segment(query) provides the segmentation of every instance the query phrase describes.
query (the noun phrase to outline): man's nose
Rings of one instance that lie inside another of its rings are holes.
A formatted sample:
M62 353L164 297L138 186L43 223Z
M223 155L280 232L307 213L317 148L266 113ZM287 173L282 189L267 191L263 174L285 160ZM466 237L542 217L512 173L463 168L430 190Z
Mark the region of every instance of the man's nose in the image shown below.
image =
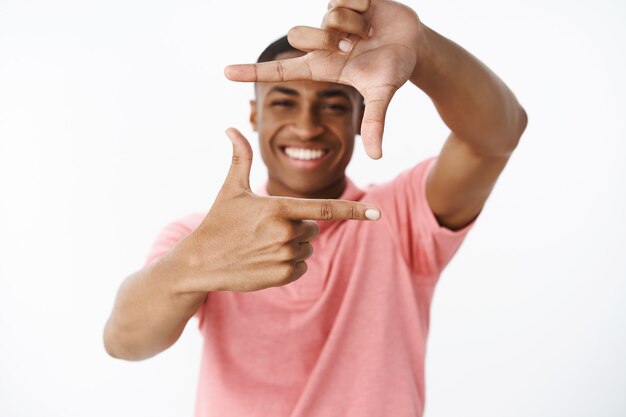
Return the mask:
M304 140L309 140L314 138L318 136L323 133L324 129L320 123L316 115L313 111L302 111L294 120L292 124L292 131L299 139Z

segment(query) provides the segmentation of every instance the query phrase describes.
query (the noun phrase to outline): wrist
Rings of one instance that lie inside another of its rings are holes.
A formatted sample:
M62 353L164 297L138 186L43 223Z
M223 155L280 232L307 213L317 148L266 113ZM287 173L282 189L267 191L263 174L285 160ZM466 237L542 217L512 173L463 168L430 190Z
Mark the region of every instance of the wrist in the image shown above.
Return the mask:
M184 238L157 262L154 266L158 271L157 275L161 276L166 280L170 295L174 300L183 299L187 301L191 300L204 299L207 293L218 289L214 284L213 276L208 265L207 252L203 251L192 233Z
M429 73L431 73L437 67L435 49L434 45L436 33L420 21L418 41L416 49L417 53L417 58L414 70L409 79L412 83L421 88L421 86L425 83Z

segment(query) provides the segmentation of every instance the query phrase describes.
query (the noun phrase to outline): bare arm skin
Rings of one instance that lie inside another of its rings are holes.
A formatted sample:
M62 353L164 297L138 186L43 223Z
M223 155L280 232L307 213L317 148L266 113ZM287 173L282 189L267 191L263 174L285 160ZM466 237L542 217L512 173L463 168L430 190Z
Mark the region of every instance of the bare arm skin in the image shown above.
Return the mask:
M470 223L479 213L526 127L527 119L525 112L509 89L493 72L460 46L422 25L422 35L418 63L410 81L424 91L433 101L439 113L451 132L427 181L426 191L429 204L441 224L451 229L459 229Z
M103 335L105 348L112 357L129 360L141 360L151 357L168 348L178 340L186 324L202 304L207 294L200 293L186 294L179 290L186 277L191 277L193 269L192 250L187 249L193 244L187 236L169 252L156 261L127 277L119 289L114 308L106 324Z
M229 173L211 209L199 227L160 259L128 277L121 286L111 315L105 327L103 337L106 350L113 357L130 360L141 360L156 355L176 342L188 321L202 304L210 291L254 291L287 284L301 277L307 270L306 262L313 250L310 241L318 235L319 227L313 220L377 220L380 216L379 210L367 204L349 201L304 199L257 196L251 192L249 182L252 150L247 140L234 128L227 131L233 145L233 159Z
M258 64L234 65L225 68L225 76L234 81L265 81L312 80L336 82L354 86L363 96L366 104L361 133L367 153L376 160L382 156L382 141L386 111L394 93L409 80L429 95L451 132L427 181L427 199L439 223L451 229L458 229L470 223L479 213L526 127L526 114L512 93L500 79L478 60L462 48L424 25L413 10L397 2L386 0L331 0L321 28L297 26L289 31L289 41L293 46L309 53L301 57Z

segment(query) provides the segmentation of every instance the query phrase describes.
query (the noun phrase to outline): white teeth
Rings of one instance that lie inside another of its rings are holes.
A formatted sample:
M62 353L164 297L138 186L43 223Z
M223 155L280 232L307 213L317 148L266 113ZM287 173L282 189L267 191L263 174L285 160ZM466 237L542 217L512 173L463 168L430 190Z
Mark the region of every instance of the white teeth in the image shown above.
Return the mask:
M287 147L284 152L290 157L295 159L304 160L312 160L321 158L326 153L322 150L316 150L299 148L295 148Z

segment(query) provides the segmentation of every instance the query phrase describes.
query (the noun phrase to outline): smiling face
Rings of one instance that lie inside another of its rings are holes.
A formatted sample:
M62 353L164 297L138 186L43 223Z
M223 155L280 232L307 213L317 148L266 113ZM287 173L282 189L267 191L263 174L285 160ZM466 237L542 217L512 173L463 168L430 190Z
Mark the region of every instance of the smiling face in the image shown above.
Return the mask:
M291 81L274 83L259 83L256 87L256 100L251 102L251 124L259 136L261 155L268 170L268 191L269 195L305 198L338 198L344 190L346 182L345 171L352 155L355 137L359 132L363 108L362 99L359 93L351 87L337 83L309 81ZM276 59L292 58L303 54L295 51L277 55Z

